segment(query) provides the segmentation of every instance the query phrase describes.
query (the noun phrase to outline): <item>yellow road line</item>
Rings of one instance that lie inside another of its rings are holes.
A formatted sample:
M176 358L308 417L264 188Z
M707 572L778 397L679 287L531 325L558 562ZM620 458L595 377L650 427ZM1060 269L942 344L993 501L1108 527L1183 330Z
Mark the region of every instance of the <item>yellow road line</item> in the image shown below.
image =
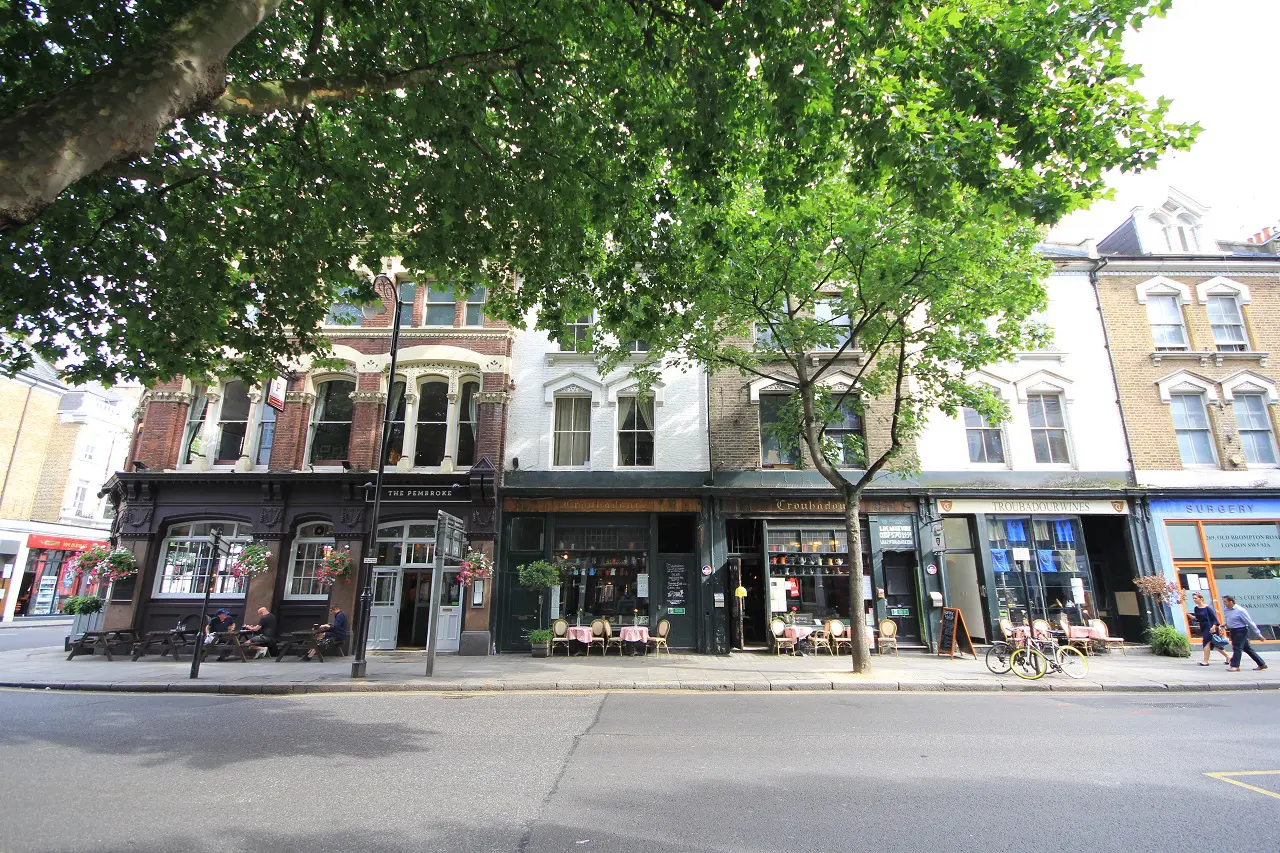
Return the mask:
M1272 770L1268 771L1255 771L1213 772L1205 773L1206 776L1245 788L1249 790L1275 798L1280 800L1280 793L1246 783L1230 777L1237 776L1249 776L1280 775L1280 771Z

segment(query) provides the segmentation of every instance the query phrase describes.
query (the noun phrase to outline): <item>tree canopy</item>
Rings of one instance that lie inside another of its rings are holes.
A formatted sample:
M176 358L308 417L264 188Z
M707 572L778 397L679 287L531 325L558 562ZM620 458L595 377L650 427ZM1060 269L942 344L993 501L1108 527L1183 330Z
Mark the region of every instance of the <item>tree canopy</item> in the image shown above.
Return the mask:
M494 286L492 305L513 319L537 304L549 329L611 291L637 295L618 320L658 322L660 307L697 294L685 263L669 263L663 280L635 271L652 268L664 223L703 222L696 239L723 247L721 228L703 212L732 204L740 186L751 185L777 204L832 174L864 191L886 186L924 210L945 203L956 185L1045 223L1101 194L1105 170L1146 166L1168 148L1189 145L1196 129L1167 122L1164 102L1148 103L1132 86L1138 74L1119 51L1121 34L1167 6L1167 0L846 0L818 4L765 0L383 0L223 0L99 2L15 0L0 24L0 317L17 335L0 344L0 364L19 368L30 345L80 379L131 376L147 381L210 371L265 376L297 352L324 350L319 325L329 304L353 288L371 297L367 275L387 256L443 281Z

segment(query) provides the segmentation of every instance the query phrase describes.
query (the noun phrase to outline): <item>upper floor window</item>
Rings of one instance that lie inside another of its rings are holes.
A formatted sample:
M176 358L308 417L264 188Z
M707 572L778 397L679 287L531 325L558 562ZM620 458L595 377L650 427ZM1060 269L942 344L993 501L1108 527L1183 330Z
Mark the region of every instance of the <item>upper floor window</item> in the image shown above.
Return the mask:
M973 408L965 407L963 411L970 461L974 463L1005 463L1003 444L1002 430L990 424L985 416Z
M81 517L92 517L93 514L88 504L90 487L88 482L83 480L78 482L74 492L72 503L72 508L75 515Z
M250 526L226 522L199 522L172 526L162 547L162 561L156 574L155 593L156 597L202 597L213 574L212 596L243 596L248 586L248 578L235 578L225 571L226 567L234 562L242 547L250 541ZM219 553L215 555L213 548L213 530L216 526L221 530Z
M424 319L424 324L428 326L453 326L455 322L455 305L456 299L452 288L446 284L434 283L428 286Z
M355 383L349 380L330 380L319 385L312 421L311 451L308 458L311 464L338 464L347 460L353 414L353 402L350 395L355 392Z
M96 445L91 442L84 446L81 457L83 461L90 462L94 461L97 450Z
M258 431L257 453L255 463L260 466L269 465L274 441L274 434L277 416L277 410L272 406L264 402L262 408Z
M358 305L350 302L339 301L329 307L324 323L328 325L360 326L363 319L363 313Z
M1027 400L1028 412L1036 463L1068 463L1070 459L1068 448L1062 397L1057 394L1029 394Z
M447 451L449 401L448 396L448 383L440 380L431 380L421 385L418 405L414 465L418 467L432 467L441 465Z
M480 384L474 381L465 381L462 386L457 418L458 425L455 458L456 464L461 467L471 467L475 462L478 426L478 400Z
M632 353L641 353L648 352L650 348L648 343L638 339L628 342L628 351Z
M188 409L180 460L180 464L189 464L202 454L203 448L201 443L204 424L209 404L207 390L201 386L197 386L192 393L192 400Z
M814 319L831 328L835 335L835 341L829 344L824 344L818 349L831 350L838 350L850 340L851 334L849 318L847 314L838 313L831 300L820 300L815 303L814 310Z
M390 413L390 426L385 444L386 452L386 464L395 465L399 462L404 453L406 410L406 382L398 381L392 384L388 409Z
M484 286L472 288L467 295L465 310L465 326L483 326L485 321L486 288Z
M1149 219L1152 224L1159 229L1165 249L1170 252L1174 251L1174 240L1170 223L1167 219L1162 216L1155 214L1151 214Z
M1218 351L1247 351L1248 341L1238 300L1235 296L1217 295L1208 297L1207 308L1215 342Z
M1177 235L1178 245L1183 252L1195 252L1199 250L1195 224L1191 217L1184 214L1177 217L1175 225Z
M840 467L853 468L862 468L865 464L865 444L864 425L860 402L848 396L840 405L840 409L827 424L824 436L835 445L837 463Z
M1156 351L1183 351L1189 349L1189 343L1182 312L1178 297L1173 295L1152 295L1147 296L1147 311Z
M590 417L591 401L589 397L579 396L562 396L555 399L553 435L553 457L552 464L558 466L587 466L590 456Z
M565 332L560 344L560 351L565 352L579 352L587 350L591 341L591 333L592 319L591 315L585 315L566 325Z
M225 383L222 390L218 419L217 453L214 461L218 463L236 463L244 452L249 425L251 405L248 385L240 380L233 380Z
M325 523L314 523L300 526L293 546L286 586L286 599L311 599L328 598L329 589L317 578L317 567L328 549L335 547L332 525Z
M619 418L618 433L619 457L619 466L654 466L654 397L620 397L618 399Z
M402 326L407 326L412 325L413 312L416 295L417 287L414 282L402 282L399 286L399 300L400 322Z
M790 395L776 394L760 394L759 410L761 453L761 462L764 467L789 467L795 465L799 457L799 445L791 437L778 433L783 420L783 412Z
M1234 396L1233 408L1246 460L1250 464L1273 465L1277 462L1276 446L1270 417L1266 400L1262 394L1238 394Z
M1201 394L1174 394L1170 397L1173 420L1182 463L1193 465L1212 465L1217 461L1204 400Z

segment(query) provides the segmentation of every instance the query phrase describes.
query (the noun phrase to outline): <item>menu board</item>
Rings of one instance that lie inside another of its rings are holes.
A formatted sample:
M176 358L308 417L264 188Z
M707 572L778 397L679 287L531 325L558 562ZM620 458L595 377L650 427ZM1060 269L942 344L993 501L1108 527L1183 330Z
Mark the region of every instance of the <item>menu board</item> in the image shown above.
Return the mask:
M940 656L945 654L952 658L967 645L970 653L977 659L976 652L959 609L949 607L943 609L941 616L940 635L937 654Z
M880 547L882 551L895 550L914 550L915 542L911 524L893 524L881 522L878 529Z
M685 607L687 594L687 570L684 565L676 563L669 563L666 567L666 585L665 602L667 607Z

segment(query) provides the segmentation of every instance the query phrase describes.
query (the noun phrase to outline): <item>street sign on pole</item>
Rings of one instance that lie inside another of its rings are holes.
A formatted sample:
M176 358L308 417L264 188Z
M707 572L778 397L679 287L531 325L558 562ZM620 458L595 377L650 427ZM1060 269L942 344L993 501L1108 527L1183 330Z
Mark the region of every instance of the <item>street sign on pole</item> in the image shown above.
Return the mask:
M436 532L436 553L432 571L430 612L428 626L427 657L425 675L429 678L433 673L437 641L441 587L446 564L455 566L460 563L465 552L466 542L465 524L462 520L443 511L439 511Z

